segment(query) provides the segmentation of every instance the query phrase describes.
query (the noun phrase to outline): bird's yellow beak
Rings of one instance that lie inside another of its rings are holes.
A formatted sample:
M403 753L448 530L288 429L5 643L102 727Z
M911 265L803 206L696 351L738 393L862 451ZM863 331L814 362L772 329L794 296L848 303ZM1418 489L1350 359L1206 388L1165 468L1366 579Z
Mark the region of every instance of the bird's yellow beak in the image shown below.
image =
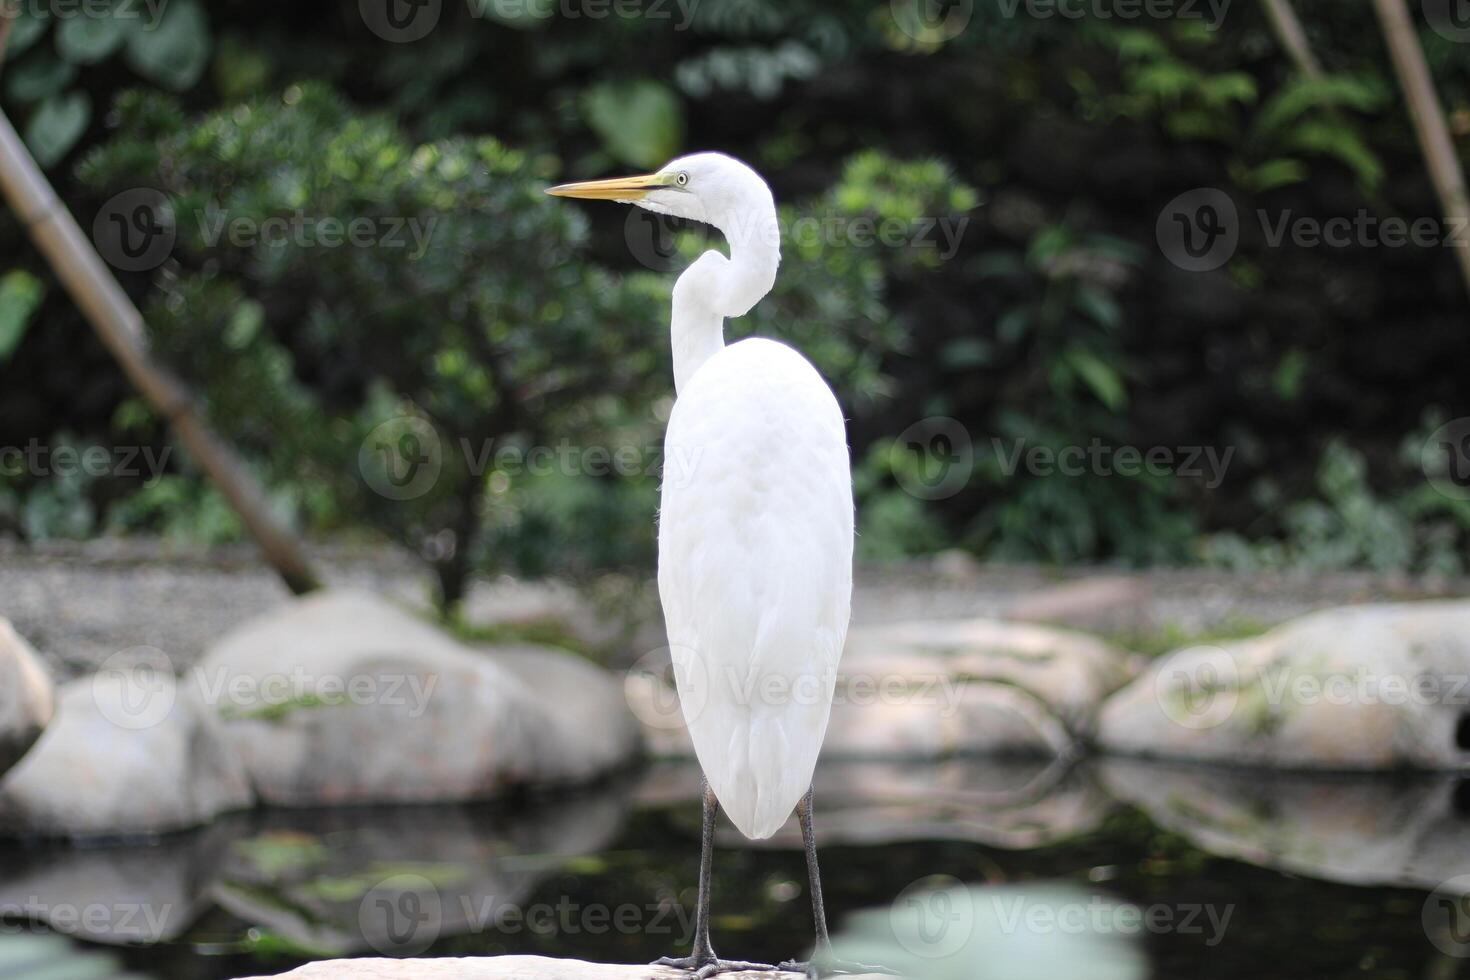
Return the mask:
M644 175L571 183L554 186L546 189L547 194L554 196L595 200L634 201L641 199L652 190L673 184L673 175L654 173Z

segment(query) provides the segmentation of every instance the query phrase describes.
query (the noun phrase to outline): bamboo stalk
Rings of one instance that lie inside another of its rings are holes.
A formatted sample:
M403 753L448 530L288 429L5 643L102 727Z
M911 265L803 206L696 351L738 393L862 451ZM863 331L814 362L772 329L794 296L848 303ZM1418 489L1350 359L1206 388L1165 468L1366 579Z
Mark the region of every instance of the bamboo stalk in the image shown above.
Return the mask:
M1412 20L1403 0L1373 0L1393 63L1409 109L1421 150L1446 219L1462 227L1470 220L1470 199L1467 195L1464 174ZM1456 255L1466 287L1470 292L1470 248L1451 248Z
M263 491L231 449L202 420L186 385L148 354L143 317L113 276L35 162L5 115L0 111L0 191L26 228L29 236L136 389L168 423L193 460L229 502L263 552L265 558L295 594L304 594L320 584L296 538L279 525L269 511Z
M1289 0L1261 0L1268 20L1277 39L1299 71L1306 77L1315 81L1323 77L1323 70L1312 49L1301 24Z

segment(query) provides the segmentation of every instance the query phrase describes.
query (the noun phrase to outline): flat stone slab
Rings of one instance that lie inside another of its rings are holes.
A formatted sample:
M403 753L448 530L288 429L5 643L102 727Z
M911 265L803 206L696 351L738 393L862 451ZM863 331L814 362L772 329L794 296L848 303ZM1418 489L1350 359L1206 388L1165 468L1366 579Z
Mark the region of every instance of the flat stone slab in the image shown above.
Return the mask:
M357 959L316 962L279 976L296 980L448 980L681 980L691 975L684 971L645 965L612 965L534 956L501 956L477 958L402 959ZM801 974L774 971L721 974L730 980L804 980ZM849 980L880 980L878 974ZM262 976L244 980L266 980Z

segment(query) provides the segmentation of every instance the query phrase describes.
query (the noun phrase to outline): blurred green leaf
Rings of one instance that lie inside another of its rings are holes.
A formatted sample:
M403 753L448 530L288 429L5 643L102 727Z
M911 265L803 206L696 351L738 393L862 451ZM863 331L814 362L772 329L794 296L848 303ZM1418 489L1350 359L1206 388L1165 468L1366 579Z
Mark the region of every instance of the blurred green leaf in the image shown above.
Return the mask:
M15 64L7 63L5 74L6 94L12 100L21 104L31 104L62 92L76 76L75 66L54 56L47 51L42 51Z
M119 16L115 11L109 16L94 16L80 15L67 18L61 21L57 30L56 41L57 50L66 61L78 65L90 65L101 61L117 50L123 43L135 22L130 18Z
M20 343L44 295L44 287L39 279L24 270L13 270L0 277L0 364L9 359Z
M1127 394L1121 375L1111 366L1092 353L1081 348L1071 347L1065 353L1065 361L1109 410L1118 411L1127 404Z
M211 42L208 20L203 8L194 0L173 0L157 26L134 31L127 38L126 61L131 68L160 86L177 91L189 89L199 80L209 61Z
M38 41L45 31L48 23L48 17L45 7L31 4L21 4L11 30L6 47L7 60L13 59L22 54Z
M660 83L648 79L627 83L599 83L584 94L583 107L588 125L598 134L608 152L620 162L643 168L651 168L660 165L676 154L683 140L684 124L680 102L672 90Z
M91 99L85 92L74 92L69 94L53 96L44 101L32 116L25 130L25 141L39 164L44 168L52 167L62 160L84 133L91 118Z

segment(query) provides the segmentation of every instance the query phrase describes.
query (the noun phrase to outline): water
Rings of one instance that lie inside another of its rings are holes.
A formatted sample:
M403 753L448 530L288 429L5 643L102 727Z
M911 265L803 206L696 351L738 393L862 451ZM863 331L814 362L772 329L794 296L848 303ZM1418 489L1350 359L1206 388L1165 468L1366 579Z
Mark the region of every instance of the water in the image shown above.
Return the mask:
M1041 763L958 760L934 764L828 764L819 772L818 813L829 912L835 924L861 908L886 907L909 886L941 874L969 884L1061 880L1132 902L1157 918L1140 938L1156 977L1450 977L1460 962L1431 942L1431 932L1453 953L1450 929L1465 927L1464 911L1429 894L1443 880L1470 871L1470 793L1455 779L1303 778L1092 760L1067 769ZM492 806L253 812L154 844L77 848L7 845L0 849L0 908L37 907L74 916L72 929L111 944L131 972L163 980L210 980L284 971L319 955L533 953L635 963L686 948L698 858L697 772L686 766L659 766L590 793ZM723 955L780 961L804 951L811 938L804 867L793 825L772 841L752 846L724 827L716 857L714 938ZM29 931L12 915L7 932Z

